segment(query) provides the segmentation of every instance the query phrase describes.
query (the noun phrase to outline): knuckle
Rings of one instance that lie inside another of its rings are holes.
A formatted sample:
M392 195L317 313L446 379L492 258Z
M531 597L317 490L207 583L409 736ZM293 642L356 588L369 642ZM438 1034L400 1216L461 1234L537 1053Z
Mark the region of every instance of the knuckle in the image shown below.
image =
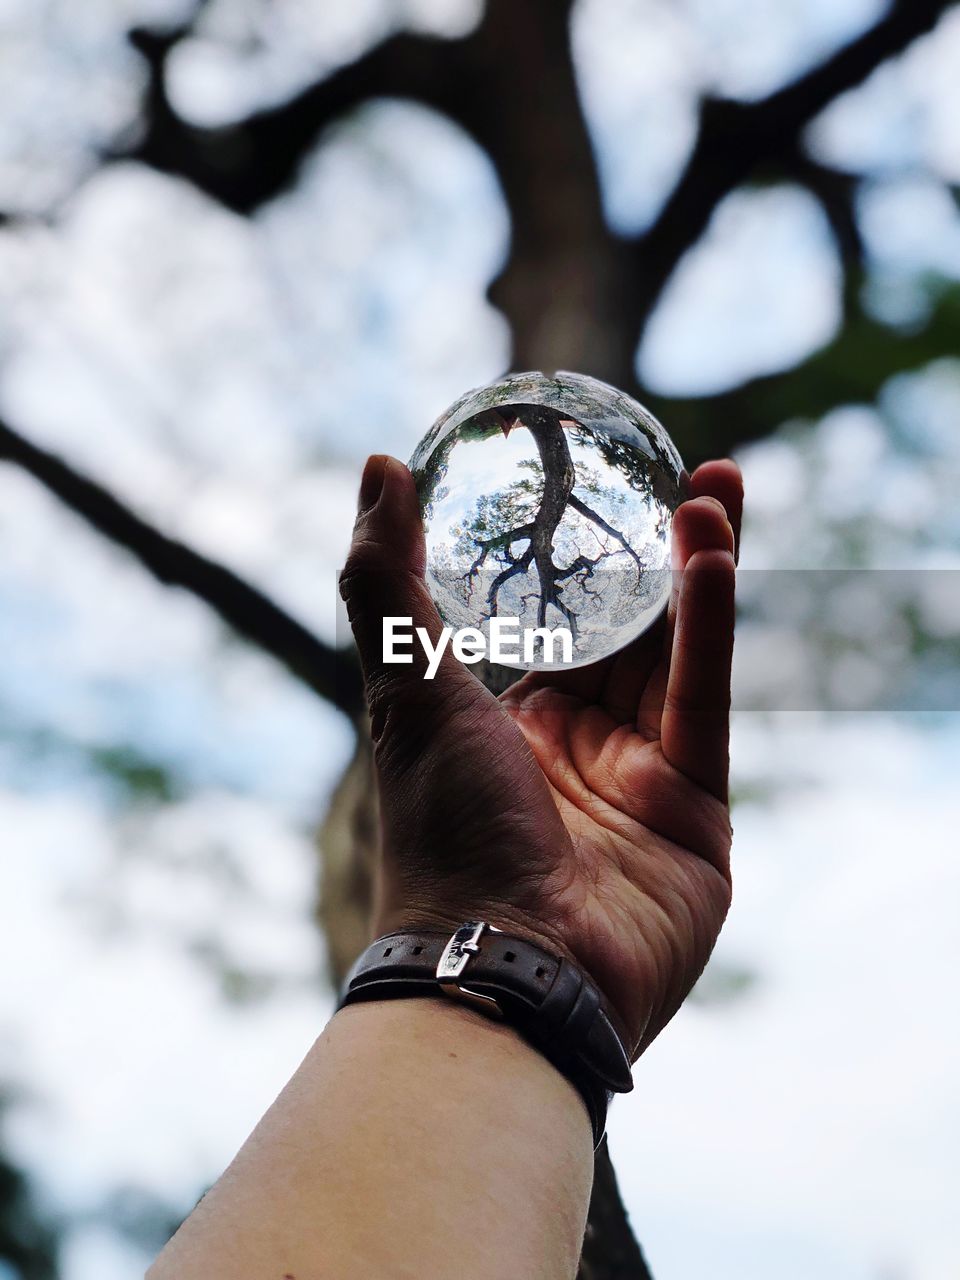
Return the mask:
M694 697L674 692L668 691L664 699L666 708L686 721L704 728L713 729L725 726L729 718L731 700L729 691L709 697L705 696Z
M370 539L354 540L339 579L340 596L345 600L361 595L372 578L384 572L384 559L382 546Z

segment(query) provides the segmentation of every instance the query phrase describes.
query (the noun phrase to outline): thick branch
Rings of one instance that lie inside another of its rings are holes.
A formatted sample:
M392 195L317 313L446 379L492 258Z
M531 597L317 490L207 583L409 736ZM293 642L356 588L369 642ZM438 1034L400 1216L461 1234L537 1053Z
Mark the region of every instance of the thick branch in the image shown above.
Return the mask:
M369 100L393 95L423 102L457 121L488 151L502 181L514 224L511 256L490 294L511 321L519 367L575 367L632 388L635 342L681 255L700 238L718 201L763 168L783 171L783 155L794 156L794 175L823 201L845 257L856 248L856 226L840 183L820 166L800 160L802 130L828 103L935 24L949 0L897 0L889 16L797 81L756 103L710 100L703 104L699 137L684 175L653 228L632 244L612 236L604 224L589 137L577 94L567 35L567 3L538 0L520 8L506 0L489 0L482 24L468 38L450 41L401 33L285 102L221 129L196 129L174 114L164 90L164 64L169 49L181 35L131 34L150 66L146 132L131 154L156 167L183 176L236 211L249 212L287 187L324 128L344 113ZM491 101L511 104L508 111L490 109Z
M505 105L491 114L486 147L496 167L510 213L512 232L509 256L499 277L491 284L490 297L509 319L514 339L513 365L521 369L577 369L620 384L629 372L635 347L635 325L628 320L632 245L611 234L604 217L598 171L579 92L570 45L568 5L551 0L488 0L486 16L477 34L475 53L482 80L493 100Z
M456 122L485 149L499 176L512 218L511 254L490 295L511 321L518 367L580 368L614 381L629 382L635 324L625 322L633 246L612 235L605 224L592 146L580 102L569 42L570 0L488 0L482 22L468 37L453 40L398 34L284 102L217 129L197 128L177 116L165 89L165 65L170 49L187 31L164 35L138 30L130 36L149 66L144 135L126 155L185 178L235 211L249 213L293 184L301 163L327 126L365 102L393 96L426 104Z
M699 136L683 176L653 227L637 243L637 286L638 322L641 328L681 256L700 238L717 204L765 162L775 163L784 150L794 149L805 126L840 94L860 83L881 63L904 49L916 38L932 28L953 0L897 0L888 16L809 73L762 100L750 103L710 99L702 104Z
M131 40L147 60L150 75L145 133L126 156L186 179L234 211L247 214L291 185L303 160L326 127L360 104L382 97L411 98L442 111L472 132L481 127L483 97L476 90L463 50L467 42L401 34L384 41L364 55L281 104L257 112L229 126L213 129L195 127L177 116L169 101L164 82L166 58L174 41L145 31L131 32Z
M479 553L471 565L465 577L469 585L485 562L490 551L496 548L502 548L507 559L512 563L516 563L511 551L512 543L516 541L527 540L532 536L534 529L533 523L529 523L488 539L475 539L475 543L480 548Z
M487 600L490 613L485 616L491 618L497 616L499 604L499 591L509 580L518 575L525 574L533 560L534 554L532 544L520 559L512 559L509 565L499 572L493 580L489 589Z
M263 594L228 569L157 531L102 487L54 455L32 444L0 421L0 459L20 466L107 538L128 550L163 584L183 587L207 603L229 626L281 662L312 690L347 714L354 714L363 703L357 662L351 651L339 651L325 644Z

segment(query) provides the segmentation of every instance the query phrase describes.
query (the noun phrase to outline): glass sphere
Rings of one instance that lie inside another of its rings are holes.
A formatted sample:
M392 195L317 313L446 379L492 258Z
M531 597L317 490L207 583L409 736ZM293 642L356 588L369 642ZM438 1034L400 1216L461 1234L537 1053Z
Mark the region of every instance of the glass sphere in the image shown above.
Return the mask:
M684 496L686 477L680 457L663 427L642 405L616 388L578 373L518 373L465 394L440 417L421 442L411 460L426 533L428 586L443 622L452 629L474 628L488 644L492 619L517 619L521 635L512 643L517 655L498 663L524 670L581 666L615 653L647 629L663 611L671 591L670 540L673 513ZM573 642L566 655L533 634L534 628L568 629ZM532 634L525 653L523 631Z

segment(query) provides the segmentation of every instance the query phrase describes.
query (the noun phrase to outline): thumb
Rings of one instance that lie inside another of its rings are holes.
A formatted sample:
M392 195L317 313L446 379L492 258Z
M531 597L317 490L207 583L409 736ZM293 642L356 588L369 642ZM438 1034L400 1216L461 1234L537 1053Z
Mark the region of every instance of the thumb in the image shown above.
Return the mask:
M410 733L414 714L422 719L418 729L427 730L434 719L433 713L463 702L450 696L462 690L468 701L487 692L453 655L447 643L439 657L428 657L427 647L436 655L444 627L425 582L426 548L416 485L410 472L398 459L376 454L368 459L361 482L359 506L350 553L340 577L340 587L360 655L375 742L382 737L388 720L401 719ZM387 661L385 639L391 626L396 638L392 646L395 661Z

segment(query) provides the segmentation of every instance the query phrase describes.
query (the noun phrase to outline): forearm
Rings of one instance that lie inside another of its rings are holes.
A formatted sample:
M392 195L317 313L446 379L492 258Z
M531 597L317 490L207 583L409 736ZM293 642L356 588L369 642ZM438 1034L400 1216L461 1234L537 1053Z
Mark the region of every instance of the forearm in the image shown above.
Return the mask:
M150 1280L308 1280L354 1276L378 1280L482 1274L490 1280L570 1280L577 1270L592 1177L592 1139L586 1111L573 1086L514 1032L460 1005L436 999L411 999L350 1006L335 1016L232 1164L166 1248L149 1273Z

